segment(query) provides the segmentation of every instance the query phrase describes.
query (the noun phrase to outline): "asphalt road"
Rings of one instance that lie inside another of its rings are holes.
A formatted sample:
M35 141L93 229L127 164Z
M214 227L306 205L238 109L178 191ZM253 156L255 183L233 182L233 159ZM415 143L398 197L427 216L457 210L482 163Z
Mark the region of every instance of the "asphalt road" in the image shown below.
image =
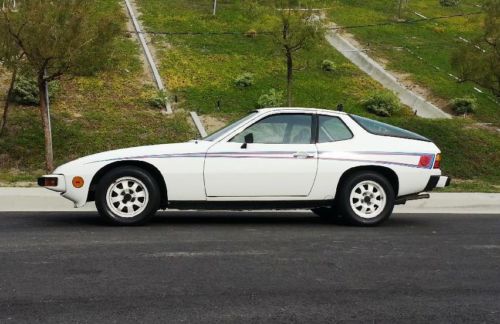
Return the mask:
M95 213L0 213L0 323L139 322L218 322L288 323L345 322L451 322L500 322L500 215L423 215L397 214L380 228L356 228L322 223L310 213L287 213L173 212L160 214L152 223L144 227L128 228L113 227L103 224Z

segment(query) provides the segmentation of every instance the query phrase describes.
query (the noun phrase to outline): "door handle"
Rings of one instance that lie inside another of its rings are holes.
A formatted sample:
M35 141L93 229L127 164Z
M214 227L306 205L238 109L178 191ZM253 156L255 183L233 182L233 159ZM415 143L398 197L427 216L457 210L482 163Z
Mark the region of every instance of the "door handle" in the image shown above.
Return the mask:
M293 157L296 158L301 159L305 159L314 158L314 154L313 153L301 152L297 152L293 154Z

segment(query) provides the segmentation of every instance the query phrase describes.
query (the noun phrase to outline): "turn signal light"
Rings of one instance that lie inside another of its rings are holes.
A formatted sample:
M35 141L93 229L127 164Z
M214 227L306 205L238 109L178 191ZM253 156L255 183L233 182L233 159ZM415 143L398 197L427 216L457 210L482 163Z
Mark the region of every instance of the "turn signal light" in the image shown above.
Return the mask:
M84 183L84 179L83 178L79 176L75 176L72 180L72 184L75 188L79 188L83 187Z
M438 169L440 168L441 156L441 155L439 152L436 156L434 163L434 164L433 168Z

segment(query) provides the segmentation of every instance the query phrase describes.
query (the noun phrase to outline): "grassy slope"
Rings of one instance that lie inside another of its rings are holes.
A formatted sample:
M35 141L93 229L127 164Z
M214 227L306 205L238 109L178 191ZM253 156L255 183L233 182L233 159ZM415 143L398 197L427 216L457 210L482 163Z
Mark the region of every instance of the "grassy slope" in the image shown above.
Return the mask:
M457 47L463 44L459 37L470 40L481 34L482 16L470 16L410 24L402 24L376 27L349 29L351 33L367 47L371 50L370 54L388 60L388 68L397 71L411 74L410 79L431 90L433 96L441 103L445 104L455 97L475 97L478 102L479 109L475 117L478 121L490 123L500 126L500 105L490 99L494 97L486 91L482 94L472 89L478 86L470 82L458 83L450 77L449 73L459 75L450 64L450 58ZM394 21L396 13L395 1L387 0L373 0L369 1L355 0L336 0L331 2L329 17L340 25L359 25L383 22ZM415 14L415 11L427 17L434 17L476 12L481 10L474 5L480 2L475 0L461 0L459 7L442 7L437 0L413 0L408 2L408 6L404 13L403 18L409 20L421 18ZM400 49L401 45L409 49L415 54ZM436 70L436 65L441 70Z
M113 70L91 77L81 77L61 82L61 89L51 106L55 157L57 165L87 154L123 147L180 141L196 136L187 121L187 115L180 113L168 118L150 107L145 103L154 91L151 87L143 82L143 68L138 56L139 50L135 42L124 37L117 42L112 62ZM43 173L43 135L38 107L29 107L13 106L9 120L10 127L8 133L0 139L0 182L23 181L34 181L35 177ZM108 1L103 9L112 12L120 9L117 2L112 6Z
M197 110L202 113L235 118L254 108L259 96L272 87L284 90L285 72L283 59L276 50L270 36L260 35L254 39L241 36L161 35L152 38L159 51L158 55L161 60L161 73L167 80L170 90L180 99L180 107ZM469 120L431 121L405 115L384 120L421 133L434 140L444 153L443 169L447 174L467 180L456 184L451 190L498 191L500 182L500 140L498 134L484 129L479 129ZM304 68L296 73L295 88L295 106L333 108L341 101L349 112L364 114L359 101L372 91L380 89L379 85L367 77L323 41L308 52L300 55L297 65ZM149 30L177 32L237 31L244 32L250 29L266 30L266 23L244 5L244 1L220 2L218 17L212 17L210 13L210 1L166 0L137 0L143 14L142 19ZM373 2L359 1L328 1L344 9L345 21L363 18L363 11L348 13L346 2L371 7ZM254 73L256 82L255 86L242 90L234 87L232 79L244 72ZM332 59L339 67L337 72L329 74L321 71L319 66L322 59ZM387 19L387 7L377 0L381 14L373 20ZM444 88L459 87L456 83L444 80L437 82ZM218 99L222 104L220 111L215 108ZM484 101L480 101L484 113ZM371 34L372 40L378 34ZM424 83L430 81L423 78Z
M273 44L273 37L266 35L258 35L255 39L237 35L209 35L179 36L154 36L153 41L158 49L161 62L161 73L166 78L170 90L182 100L181 107L205 113L238 116L256 108L256 104L260 95L272 88L285 90L285 70L284 59ZM357 111L361 110L359 100L368 91L381 89L379 85L367 77L323 41L306 53L302 53L297 60L297 66L300 70L295 72L296 79L294 105L332 108L341 102ZM253 28L257 30L267 30L267 24L245 6L243 1L222 2L219 6L219 15L215 18L210 15L210 1L198 1L194 4L186 0L164 0L160 1L138 0L143 13L142 18L148 30L187 31L201 32L206 31L246 31ZM233 85L234 78L244 72L252 72L255 77L255 86L245 89L239 89ZM337 73L325 73L321 71L320 65L323 59L330 59L338 63L339 68ZM221 101L221 112L216 109L217 100Z

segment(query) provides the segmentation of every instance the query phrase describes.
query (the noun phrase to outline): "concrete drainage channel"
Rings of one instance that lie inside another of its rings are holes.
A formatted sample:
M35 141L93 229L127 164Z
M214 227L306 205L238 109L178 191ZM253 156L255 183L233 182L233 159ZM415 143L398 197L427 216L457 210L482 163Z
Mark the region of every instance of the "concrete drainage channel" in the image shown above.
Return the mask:
M380 65L334 30L325 35L328 42L348 59L375 80L379 82L386 88L391 90L397 94L402 103L414 109L417 115L426 118L451 118L451 116L423 98L408 89L397 80L394 76L389 73ZM132 21L137 36L142 47L147 62L152 72L152 75L159 90L166 90L163 83L157 67L148 45L140 24L135 14L137 12L132 0L125 0L128 13ZM204 138L207 134L206 131L199 117L196 112L192 111L190 115L200 135ZM169 114L173 112L171 105L168 101L164 111Z
M152 54L149 48L145 37L143 32L139 21L136 16L135 12L137 12L136 8L131 0L125 0L125 4L130 18L132 21L134 29L143 50L144 55L149 66L151 70L153 78L158 89L158 90L162 91L166 90L166 89L160 75ZM206 131L197 113L192 111L190 115L197 129L199 134L203 137L207 136ZM170 102L167 102L164 112L170 115L173 111Z
M440 109L420 96L411 91L402 85L394 76L389 73L380 65L364 53L335 31L331 31L325 36L328 42L348 59L375 80L382 84L386 88L395 92L400 99L402 103L414 109L418 116L426 118L451 118L451 116Z

